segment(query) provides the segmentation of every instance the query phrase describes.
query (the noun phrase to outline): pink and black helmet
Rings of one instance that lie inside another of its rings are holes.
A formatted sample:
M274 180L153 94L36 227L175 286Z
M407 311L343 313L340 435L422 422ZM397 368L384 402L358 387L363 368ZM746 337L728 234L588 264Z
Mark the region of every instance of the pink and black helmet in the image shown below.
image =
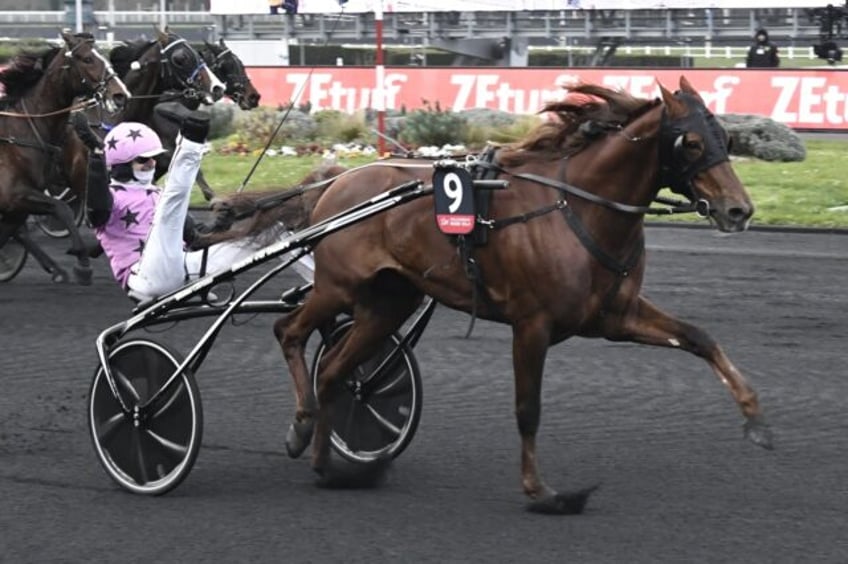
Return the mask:
M117 164L128 163L139 157L153 157L165 152L160 139L156 133L146 125L136 122L122 122L109 131L104 140L106 164L111 167Z

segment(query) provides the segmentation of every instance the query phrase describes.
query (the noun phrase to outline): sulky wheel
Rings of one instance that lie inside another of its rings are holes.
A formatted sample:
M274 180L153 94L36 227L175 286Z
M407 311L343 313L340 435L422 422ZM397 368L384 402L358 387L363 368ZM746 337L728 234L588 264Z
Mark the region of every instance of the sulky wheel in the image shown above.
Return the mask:
M54 198L64 201L70 208L73 214L75 225L81 226L84 216L83 198L72 192L70 188L66 187L53 187L45 190L45 194ZM47 236L55 238L63 238L68 236L69 232L65 225L52 215L39 215L34 217L37 225Z
M145 339L133 339L119 344L110 352L109 359L111 369L118 391L130 413L125 413L112 391L102 367L96 370L89 395L89 425L94 447L99 460L110 477L122 487L134 493L153 495L161 495L178 486L191 470L198 454L202 433L202 407L198 389L192 374L184 370L155 403L136 412L136 408L144 405L167 381L182 361L181 357L159 343Z
M28 252L14 237L10 237L0 248L0 282L6 282L11 280L16 277L23 267L28 257Z
M405 345L398 347L401 340L397 335L391 335L385 342L376 355L356 368L354 373L345 378L335 403L331 441L335 451L348 460L355 462L370 462L387 456L393 458L399 455L410 443L416 431L420 418L422 406L422 388L419 368L411 349ZM328 348L326 342L322 340L316 351L311 372L314 388L317 392L317 368ZM350 329L352 321L347 319L337 324L330 333L330 343L338 343ZM387 363L383 362L396 351L394 359ZM385 364L379 371L374 372L381 364Z

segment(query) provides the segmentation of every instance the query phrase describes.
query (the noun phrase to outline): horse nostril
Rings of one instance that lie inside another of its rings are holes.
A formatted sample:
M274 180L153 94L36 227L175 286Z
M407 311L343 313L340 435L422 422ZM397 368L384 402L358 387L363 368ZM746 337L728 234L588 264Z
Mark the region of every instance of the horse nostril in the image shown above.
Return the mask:
M740 222L749 219L753 214L753 208L750 206L738 206L729 208L727 212L728 216L732 221L736 222Z
M219 86L215 86L212 90L212 94L214 99L217 100L221 99L224 95L224 88L223 88Z
M123 108L127 102L127 98L125 94L121 93L117 93L112 96L113 101L119 108Z

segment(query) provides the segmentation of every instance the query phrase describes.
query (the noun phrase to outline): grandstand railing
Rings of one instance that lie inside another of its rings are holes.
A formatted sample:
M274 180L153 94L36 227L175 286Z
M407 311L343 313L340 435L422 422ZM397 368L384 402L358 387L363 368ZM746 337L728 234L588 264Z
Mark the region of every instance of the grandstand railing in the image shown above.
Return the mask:
M500 12L454 12L384 13L384 41L402 44L424 44L441 39L524 37L532 45L592 45L603 39L620 40L622 45L671 45L704 44L741 46L748 44L758 28L767 27L772 39L781 46L807 46L819 40L821 29L811 10L803 8L778 8L769 10L755 9L575 10ZM163 21L175 26L200 26L212 30L214 36L231 40L296 38L303 41L341 43L374 42L374 13L343 14L253 15L227 16L198 11L144 11L95 11L94 15L100 28L145 28ZM64 11L0 11L0 37L6 30L30 27L67 27L69 15Z

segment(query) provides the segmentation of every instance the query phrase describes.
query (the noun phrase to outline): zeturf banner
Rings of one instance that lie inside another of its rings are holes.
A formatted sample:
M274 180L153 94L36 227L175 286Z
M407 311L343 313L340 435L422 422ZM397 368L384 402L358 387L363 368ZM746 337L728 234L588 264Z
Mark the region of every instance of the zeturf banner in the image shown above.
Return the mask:
M828 69L811 70L741 69L702 70L598 69L440 68L389 67L384 70L385 107L390 110L414 110L438 103L442 109L458 111L476 108L486 108L521 114L537 113L546 101L561 99L567 94L567 86L581 81L622 89L637 97L652 98L658 96L657 80L671 90L676 90L680 75L685 75L715 114L760 114L797 129L848 130L848 72ZM265 105L310 104L312 110L333 109L349 113L374 107L376 76L373 68L349 67L252 67L247 70Z

